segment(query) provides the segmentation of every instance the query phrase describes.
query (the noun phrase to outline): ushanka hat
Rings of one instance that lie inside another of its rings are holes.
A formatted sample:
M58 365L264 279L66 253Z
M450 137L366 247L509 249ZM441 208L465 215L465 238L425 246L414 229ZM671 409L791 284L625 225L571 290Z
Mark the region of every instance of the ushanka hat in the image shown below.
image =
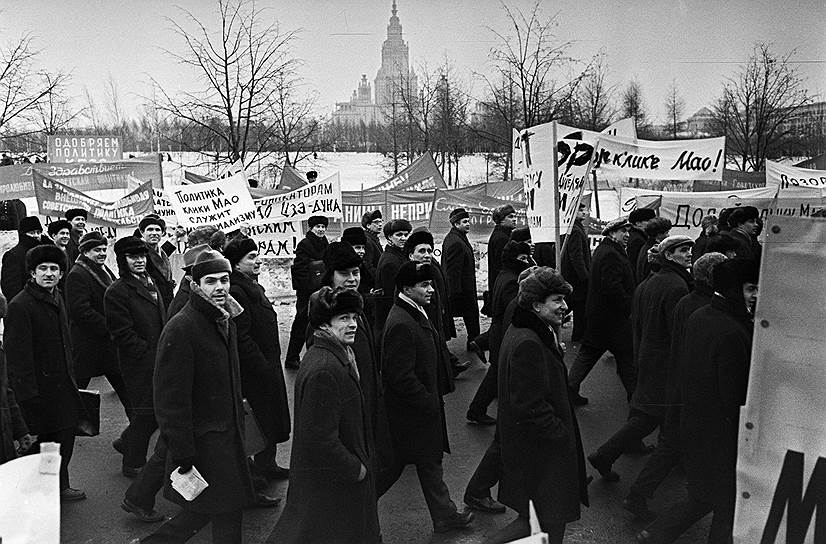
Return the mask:
M146 244L139 238L132 236L127 236L115 241L114 248L115 253L118 257L128 255L135 255L146 254L149 250Z
M679 247L685 245L692 246L696 243L692 238L686 235L673 235L666 238L659 243L658 248L659 253L664 256L665 252L675 250Z
M370 223L377 219L382 219L382 215L381 210L378 209L371 212L367 212L363 214L362 221L362 226L365 227Z
M510 240L520 242L531 242L531 234L528 226L515 228L510 235Z
M192 275L193 279L197 284L204 275L219 273L225 273L229 274L233 271L229 261L225 258L218 251L208 250L203 252L196 258L195 263L192 267Z
M404 255L410 255L415 249L417 245L424 244L429 244L432 248L434 245L434 239L432 234L426 230L417 230L410 234L404 246Z
M611 221L606 224L602 231L602 235L605 236L609 235L610 233L623 228L630 226L628 218L623 216Z
M492 214L492 218L494 223L498 224L509 215L516 212L514 207L510 204L506 204L493 210Z
M432 266L428 264L413 262L415 261L407 261L398 271L395 281L396 288L401 291L403 287L409 287L423 281L433 280Z
M712 274L714 267L728 259L722 253L714 252L710 252L703 255L692 264L692 274L696 285L702 285L711 289L712 283Z
M27 270L32 271L39 265L43 263L53 263L57 264L62 272L66 272L67 263L66 256L63 250L54 245L48 244L43 244L27 250L25 261Z
M258 251L258 244L251 238L244 236L238 236L229 242L223 249L223 256L229 261L232 268L236 266L241 259L249 253Z
M465 218L469 218L470 217L469 213L466 209L462 208L456 208L450 212L449 217L449 221L452 225Z
M548 267L533 267L528 275L519 282L519 286L517 298L517 304L521 307L529 310L534 302L544 302L550 295L559 294L566 296L570 295L573 290L572 286L563 278L561 274L552 268Z
M166 225L165 221L156 214L150 213L141 220L139 224L138 229L142 232L150 225L156 225L160 227L162 231L166 231Z
M712 277L712 286L715 291L720 293L727 298L742 299L742 286L746 283L752 283L757 284L759 277L759 264L755 261L737 258L724 261L714 266L711 273Z
M650 208L639 208L632 211L629 215L628 219L630 224L634 224L640 221L646 221L654 218L656 214L654 210Z
M78 244L78 248L81 253L88 251L95 247L102 245L108 245L108 240L103 234L97 231L90 231L81 238Z
M43 230L41 222L37 216L27 216L20 220L18 228L18 232L23 233L27 233L33 231L41 231Z
M327 217L317 215L309 217L308 221L308 225L310 229L317 225L322 225L326 227L329 225L329 221Z
M79 208L74 208L68 210L64 212L64 216L66 220L70 221L76 217L82 216L84 219L88 219L88 214L87 210Z
M520 242L509 240L502 249L501 260L502 263L513 261L520 255L526 255L530 256L531 252L530 245L526 242Z
M728 223L731 228L734 228L741 224L751 220L755 220L759 219L759 212L757 208L753 206L741 206L743 207L738 207L733 210L728 217Z
M405 219L395 219L386 223L383 228L383 234L388 238L395 233L404 231L409 233L412 229L410 222Z
M367 245L367 238L365 233L363 229L359 227L349 227L343 231L341 241L346 242L354 246L358 245L365 246Z
M344 242L332 242L327 245L323 255L324 268L331 274L336 270L345 270L351 268L359 267L363 261L356 253L351 244Z
M57 220L52 222L47 225L47 231L50 236L54 236L58 234L61 230L66 229L71 231L72 227L71 223L67 220Z
M361 295L354 289L335 289L329 286L324 286L310 296L309 305L309 317L310 325L316 329L322 325L330 322L335 316L347 313L360 313L363 309L363 303Z

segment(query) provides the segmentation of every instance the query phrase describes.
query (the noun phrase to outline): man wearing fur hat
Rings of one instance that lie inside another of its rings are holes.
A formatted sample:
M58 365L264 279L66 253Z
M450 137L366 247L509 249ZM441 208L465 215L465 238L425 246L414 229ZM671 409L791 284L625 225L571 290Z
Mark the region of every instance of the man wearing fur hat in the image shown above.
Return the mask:
M506 542L530 535L529 501L533 502L541 529L548 534L550 543L562 544L566 524L580 518L580 504L588 505L587 486L581 440L576 417L569 399L563 350L559 341L559 329L567 312L565 297L571 293L571 287L554 269L538 266L520 283L512 323L505 335L499 354L499 412L498 429L501 440L502 472L499 487L499 501L515 510L519 517L491 539L496 542Z
M155 363L155 354L161 332L166 321L166 311L164 302L155 282L148 272L148 246L140 239L133 236L127 236L117 241L114 246L120 276L106 291L104 297L104 310L107 328L116 346L120 366L132 409L132 417L122 465L122 473L129 478L136 477L145 463L149 441L157 426L153 408L152 379Z
M658 250L658 244L669 236L672 225L671 221L665 218L659 217L655 217L648 221L645 231L648 238L640 250L634 268L636 285L642 283L649 275L653 268L652 266L656 260L655 255Z
M59 474L60 501L75 501L87 498L84 492L70 487L68 468L73 452L76 428L82 408L72 368L70 334L64 302L57 289L58 281L66 269L66 257L63 251L53 245L38 245L26 252L26 266L30 278L20 293L9 303L5 322L4 345L7 360L10 383L31 434L38 436L39 442L56 442L60 444L61 464Z
M388 243L377 264L376 287L380 292L376 297L376 313L375 326L378 339L380 340L385 321L394 303L395 283L396 274L403 264L408 260L404 252L404 247L413 226L406 219L396 219L387 222L383 228L383 233Z
M688 270L691 265L691 251L694 241L690 236L676 235L664 239L658 246L660 268L635 290L632 308L632 329L635 359L638 375L637 382L630 404L630 414L624 425L587 459L607 481L617 481L620 476L611 469L613 464L625 451L629 451L645 437L662 425L665 416L667 401L667 375L674 324L674 310L679 300L690 292L693 282ZM642 518L651 517L645 501L650 497L635 489L624 502L625 508Z
M230 294L245 310L235 318L241 372L242 392L249 402L266 439L268 447L254 456L255 464L267 479L287 479L289 470L278 466L276 461L277 445L289 439L291 427L286 385L282 367L277 315L258 279L262 262L258 252L258 245L253 239L241 236L229 242L224 249L224 255L232 267L230 278Z
M191 269L199 255L212 247L208 244L209 236L206 236L206 242L191 246L184 253L182 270L184 271L184 275L172 301L167 310L167 320L178 313L186 304L189 300L191 289L190 285L192 280Z
M163 300L165 307L170 307L174 294L175 281L172 277L171 265L167 254L159 245L166 231L166 222L156 214L152 213L143 218L139 224L140 233L148 248L147 256L148 260L147 271L154 281Z
M330 542L358 544L376 544L381 542L376 502L374 449L370 439L370 409L366 403L365 376L354 349L362 310L361 297L354 288L346 289L324 286L312 295L309 304L309 315L313 333L311 344L302 361L295 383L295 430L291 453L292 471L285 509L267 542L294 544ZM346 243L333 243L343 247L332 250L340 253L334 260L342 259L349 249L350 258L355 255ZM356 271L358 266L341 267L355 262L333 264L337 275L342 270Z
M648 208L639 208L632 211L629 215L628 219L631 226L627 251L629 259L636 277L636 264L639 255L648 238L646 231L646 225L657 216L654 209Z
M244 310L229 293L231 268L229 262L215 251L203 251L192 267L192 291L189 303L165 325L159 341L154 376L154 398L158 424L168 446L166 474L176 471L184 476L195 468L210 485L189 502L174 490L167 476L163 494L183 508L142 542L182 542L208 523L212 523L213 543L241 543L243 538L243 508L255 500L244 448L244 416L235 318Z
M375 284L375 276L377 260L372 263L372 266L367 262L369 242L368 237L363 228L357 227L349 227L343 231L341 241L349 243L362 261L360 268L360 281L358 290L362 296L365 303L365 312L369 317L368 304L365 297L373 288Z
M579 209L571 229L564 244L561 260L561 266L560 270L564 278L572 285L573 291L567 300L568 306L573 312L574 321L571 336L571 342L580 342L585 333L586 325L586 303L591 263L591 255L590 242L585 227L585 222L588 218L588 210L584 204L580 204Z
M576 404L587 404L588 399L579 394L580 386L598 360L606 351L610 351L616 359L617 371L629 400L636 385L637 373L633 363L633 350L630 318L633 292L635 288L633 273L626 252L630 225L624 216L608 223L603 230L603 239L593 253L586 307L586 318L587 326L580 350L570 370L569 381L572 401Z
M0 287L5 298L10 301L22 290L31 277L26 264L26 255L29 250L41 244L51 244L50 240L43 236L43 229L38 217L34 216L22 218L18 230L18 243L2 255L2 266L0 270Z
M53 221L47 225L47 233L55 245L65 252L67 251L67 245L71 239L71 235L72 225L67 220L59 220ZM68 263L67 261L67 266L71 266L74 262Z
M494 284L499 273L502 267L502 252L505 245L510 240L510 235L516 226L516 219L517 215L514 207L510 204L506 204L493 210L492 216L495 226L488 241L487 249L488 271L488 291L492 293Z
M71 230L70 239L67 245L66 253L67 255L67 261L69 268L73 264L79 255L79 241L86 232L86 223L88 219L88 213L85 209L79 208L73 208L64 212L64 217L71 225Z
M744 206L733 209L728 219L731 228L730 235L739 243L736 252L736 257L741 259L754 260L758 260L761 255L761 247L756 235L759 218L759 213L756 207L750 206Z
M475 271L476 267L473 249L467 237L471 227L469 214L464 208L456 208L450 213L449 220L451 224L451 228L444 238L442 249L443 253L442 259L446 276L451 309L454 317L462 317L467 331L467 337L466 344L469 351L474 350L470 343L478 337L480 332L479 311L477 300L476 281Z
M363 215L361 225L367 239L366 250L364 258L367 268L375 279L378 262L383 251L379 236L382 231L383 223L382 214L380 210L374 210L371 212L367 212Z
M304 239L299 242L296 248L294 262L291 268L292 285L296 292L296 314L291 328L289 342L284 366L289 369L297 369L299 365L299 357L305 342L305 337L308 321L308 306L310 294L319 288L324 271L323 266L323 257L328 241L325 235L329 220L323 216L311 216L308 220L309 229Z
M425 309L434 295L432 267L408 260L398 271L395 282L399 293L387 318L381 343L382 367L388 416L395 455L395 465L383 474L378 486L378 496L383 495L400 477L406 465L414 463L434 526L434 532L444 532L465 527L472 521L472 513L458 511L443 480L442 458L444 452L450 452L445 421L443 395L450 390L450 367L441 344L441 338L428 317Z

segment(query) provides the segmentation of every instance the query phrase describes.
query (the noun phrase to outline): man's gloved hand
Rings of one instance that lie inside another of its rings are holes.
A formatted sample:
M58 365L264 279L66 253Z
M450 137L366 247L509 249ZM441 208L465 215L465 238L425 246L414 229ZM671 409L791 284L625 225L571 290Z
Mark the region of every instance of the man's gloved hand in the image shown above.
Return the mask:
M185 474L191 471L193 467L195 459L194 457L186 457L188 458L176 459L174 461L179 467L178 472L181 474Z

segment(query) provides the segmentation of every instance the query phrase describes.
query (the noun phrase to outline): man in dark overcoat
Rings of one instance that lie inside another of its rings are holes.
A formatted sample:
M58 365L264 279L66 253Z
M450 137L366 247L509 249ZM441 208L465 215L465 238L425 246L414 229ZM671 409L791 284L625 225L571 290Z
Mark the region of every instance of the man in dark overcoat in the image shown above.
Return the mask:
M624 425L603 444L587 459L607 481L615 481L620 478L611 468L613 463L626 451L630 450L663 423L667 404L667 373L674 326L674 310L679 300L690 292L693 282L688 270L691 264L691 251L694 241L690 236L676 235L667 238L658 245L661 268L638 287L634 295L632 311L632 326L635 360L638 373L637 384L630 403L630 413ZM646 503L647 497L632 492L625 507L644 517L649 517Z
M573 313L573 327L571 335L571 342L581 342L587 327L586 304L591 263L591 255L590 242L585 227L585 222L588 218L588 211L585 205L581 204L571 229L566 239L561 257L561 266L560 270L563 276L572 287L573 291L566 302Z
M303 239L297 244L294 262L291 268L292 286L296 293L296 313L291 328L285 363L285 367L289 369L297 369L299 364L299 357L305 342L305 337L308 321L308 306L310 294L319 288L323 272L323 255L328 243L325 233L329 222L325 216L311 216L308 220L308 231Z
M104 309L107 329L117 349L119 363L132 410L132 416L122 464L122 473L129 478L135 478L145 464L149 441L157 426L153 405L152 384L157 344L166 319L166 312L164 302L156 284L148 272L148 247L142 240L133 236L128 236L118 240L114 246L120 276L107 290L104 297Z
M67 267L70 269L80 253L79 246L80 239L86 234L86 223L88 219L88 214L87 210L80 208L73 208L64 212L64 217L71 225L70 239L66 246L67 262Z
M386 319L394 303L395 288L395 280L397 272L407 260L403 250L406 241L412 229L412 225L406 219L396 219L387 222L383 227L383 231L387 244L377 263L376 282L376 288L381 291L376 297L376 308L375 329L377 340L380 343Z
M607 224L603 230L604 238L593 253L586 307L587 328L578 354L570 370L569 379L572 403L577 404L587 404L588 399L578 394L581 384L598 360L606 351L610 351L616 359L617 372L630 401L636 383L637 373L634 365L630 316L632 299L635 286L632 270L625 251L630 227L626 218L621 217Z
M629 241L627 247L627 254L636 278L636 264L639 255L648 238L645 229L648 223L657 216L654 209L648 208L638 208L631 212L628 219L631 226L629 233Z
M27 270L26 255L29 250L38 245L52 243L43 235L43 229L38 217L34 216L22 218L18 231L18 243L2 255L2 267L0 267L0 287L5 298L10 301L21 291L31 278L30 272Z
M167 320L178 313L186 304L189 300L191 292L190 284L192 280L191 269L198 256L205 251L212 248L208 243L203 243L189 248L184 253L182 270L184 271L184 275L170 305L167 310Z
M281 544L328 543L351 544L372 544L381 542L377 510L373 450L368 435L370 425L362 382L362 375L353 350L359 317L362 311L361 297L355 289L335 289L326 285L310 297L310 323L314 330L312 343L304 357L295 382L295 434L292 446L292 470L285 509L267 542Z
M383 474L378 485L378 496L382 496L400 477L406 465L414 463L436 533L468 526L472 519L472 513L458 511L443 480L442 457L449 449L444 411L443 395L449 386L449 367L440 344L440 336L428 318L425 308L433 295L432 268L424 264L409 261L400 268L396 277L397 298L385 324L381 352L386 404L395 455L395 465Z
M66 257L63 251L53 245L39 245L26 252L26 266L31 278L20 293L9 303L5 319L4 346L7 359L10 383L30 432L38 437L39 442L56 442L60 444L61 464L59 474L60 496L62 502L86 499L85 492L70 487L68 467L72 457L77 423L82 412L82 406L72 369L70 333L64 302L57 289L57 284L66 267Z
M652 270L652 262L648 251L655 247L663 240L669 236L672 225L671 221L665 218L659 217L655 217L649 221L645 228L647 239L641 249L637 258L635 268L635 280L636 284L642 283L649 275Z
M289 440L291 425L286 386L281 363L277 315L263 288L258 281L262 261L259 256L257 243L251 238L239 237L225 245L224 254L232 268L230 294L245 310L235 318L241 369L242 392L249 402L267 441L267 447L255 455L255 462L263 475L270 479L286 479L289 471L276 463L277 445Z
M371 294L376 284L376 266L378 259L370 266L366 262L370 243L364 229L360 227L348 227L342 232L341 241L350 244L355 252L361 260L359 268L359 285L358 290L362 297L364 305L364 315L368 321L368 324L372 329L375 317L375 306L373 298Z
M736 257L741 259L754 260L759 260L762 250L760 244L757 240L756 232L758 228L759 214L757 208L750 206L736 207L729 216L728 220L731 228L730 233L733 238L737 241Z
M362 218L361 227L366 239L365 254L363 260L365 266L373 278L377 278L377 270L378 262L383 251L378 234L382 232L383 222L381 210L374 210L364 214Z
M714 512L707 542L715 544L730 543L732 539L736 494L736 469L740 407L745 403L748 384L753 330L753 313L757 298L759 266L753 261L731 259L714 266L712 283L714 292L710 304L693 312L686 322L685 329L681 392L683 405L681 413L680 436L688 485L688 497L673 506L637 536L637 542L662 543L673 542L689 527L708 513Z
M17 451L19 447L22 453L32 446L37 439L31 436L8 379L6 358L4 352L0 349L0 465L18 457ZM0 319L6 316L7 305L5 298L0 293Z
M148 248L147 259L148 259L147 270L161 295L165 308L170 307L174 294L175 282L173 278L170 261L166 252L160 247L162 239L166 232L166 222L156 214L152 213L144 217L139 224L139 229L141 236Z
M569 399L563 349L559 342L558 332L567 311L565 296L571 293L571 288L558 272L546 267L536 267L520 284L512 323L505 334L499 354L499 414L497 426L501 440L502 472L499 487L499 501L515 510L519 517L491 540L505 542L530 535L528 501L533 502L541 529L548 534L550 543L562 544L566 524L580 518L580 504L588 504L583 451L576 417Z
M453 317L462 317L467 331L467 345L479 335L480 331L479 312L476 287L476 267L473 249L467 237L471 227L469 213L463 208L456 208L450 213L449 218L451 228L444 238L442 249L442 261L446 278L448 283L448 291ZM472 346L468 346L468 351L472 350Z
M174 471L185 476L195 468L209 485L190 502L172 488L168 475L164 487L165 496L183 507L180 512L141 542L182 542L211 521L213 543L241 544L243 537L243 509L255 499L246 459L244 420L235 318L245 310L229 295L231 266L219 253L210 250L200 254L192 268L193 285L190 302L165 325L158 346L154 379L155 407L159 426L168 446L167 475Z

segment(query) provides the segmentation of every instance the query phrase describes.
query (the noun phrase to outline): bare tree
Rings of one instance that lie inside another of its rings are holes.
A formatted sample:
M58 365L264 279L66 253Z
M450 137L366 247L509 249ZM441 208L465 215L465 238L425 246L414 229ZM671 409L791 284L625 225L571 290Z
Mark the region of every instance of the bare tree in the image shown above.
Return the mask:
M103 120L99 109L88 87L84 86L83 91L83 96L85 104L83 111L85 116L95 131L100 132L106 129L105 124Z
M418 89L411 88L409 77L399 77L397 81L408 83L398 85L398 94L408 122L408 128L413 132L408 135L410 152L417 154L423 152L431 150L434 113L438 99L437 89L441 76L441 71L437 69L431 69L426 62L421 62L417 71Z
M665 109L668 129L673 139L677 139L677 135L681 121L685 108L685 102L678 90L675 80L672 80L671 86L668 89L664 105Z
M119 90L117 83L112 74L109 73L103 85L105 102L104 105L112 126L117 130L121 129L126 121Z
M66 84L68 79L61 73L54 75L45 73L40 75L43 79L41 85L50 89L36 105L32 118L38 130L42 135L53 135L66 128L83 113L83 109L75 107L72 100L67 94Z
M295 165L303 159L312 154L312 150L306 148L307 144L320 134L321 125L317 119L312 118L312 111L315 105L316 97L315 93L307 93L300 96L301 83L296 76L282 74L281 78L289 78L290 81L280 81L276 86L276 92L272 99L270 115L275 123L271 137L276 148L284 153L286 165ZM270 129L267 124L256 128L263 129L265 138L269 136L265 133ZM255 138L260 142L262 137ZM290 151L294 152L291 159Z
M763 169L767 158L778 152L786 132L783 127L785 121L790 119L800 107L809 103L811 98L798 71L791 63L796 50L780 56L771 51L771 44L759 42L754 47L751 56L738 74L728 78L724 84L722 94L714 108L714 115L719 133L726 136L727 155L731 155L742 170L758 171Z
M468 119L469 96L465 89L465 85L458 76L454 64L446 58L441 67L441 71L436 90L436 98L434 110L434 125L435 131L432 146L436 153L436 162L443 174L447 173L446 180L448 185L459 186L459 157L465 153L465 136Z
M576 127L596 131L601 131L610 125L615 114L615 109L613 105L613 96L616 90L616 86L608 85L606 81L607 71L604 54L600 53L578 87L572 98L572 106Z
M623 118L633 117L637 134L644 136L650 127L648 119L647 108L643 96L641 85L637 79L631 80L623 93L621 99L621 109Z
M160 97L157 104L160 109L186 122L190 128L189 134L200 134L197 142L183 141L178 145L199 151L210 146L216 147L216 159L222 162L252 161L275 140L280 122L272 117L273 108L278 109L279 95L284 95L282 85L293 83L295 71L300 61L292 55L291 45L297 31L283 31L277 22L267 23L273 17L246 0L218 0L218 31L214 31L189 11L181 9L183 22L169 19L173 32L181 38L185 46L182 53L165 51L174 59L194 73L196 89L172 96L155 81Z

